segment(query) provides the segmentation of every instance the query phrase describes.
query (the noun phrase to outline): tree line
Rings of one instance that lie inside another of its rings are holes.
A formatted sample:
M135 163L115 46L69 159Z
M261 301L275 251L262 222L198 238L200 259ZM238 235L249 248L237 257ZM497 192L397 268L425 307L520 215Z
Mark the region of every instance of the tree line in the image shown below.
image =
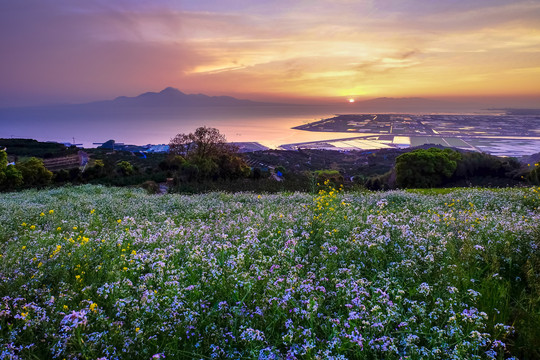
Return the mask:
M192 133L178 134L170 140L168 154L154 154L142 159L131 153L106 149L88 149L92 159L83 171L79 167L51 172L45 168L41 159L33 157L19 161L14 165L8 165L6 151L0 151L0 190L6 191L51 185L89 183L122 186L138 186L142 184L150 193L159 191L158 181L172 183L172 191L183 192L226 191L254 191L258 192L299 191L317 192L319 184L327 180L336 186L343 185L347 188L378 190L401 188L430 188L456 186L506 186L540 184L540 164L526 168L516 158L502 158L483 153L461 152L446 148L417 149L397 156L393 168L385 174L370 177L360 174L351 181L345 179L342 173L334 168L299 172L281 165L274 167L250 167L236 146L227 142L225 136L216 128L200 127Z
M432 188L452 186L507 186L535 184L540 184L538 176L540 169L539 163L531 169L526 168L515 158L502 158L485 153L469 152L460 152L450 149L431 148L427 149L419 149L400 155L396 158L394 168L385 174L373 177L366 181L366 188L374 190L381 190L397 188Z

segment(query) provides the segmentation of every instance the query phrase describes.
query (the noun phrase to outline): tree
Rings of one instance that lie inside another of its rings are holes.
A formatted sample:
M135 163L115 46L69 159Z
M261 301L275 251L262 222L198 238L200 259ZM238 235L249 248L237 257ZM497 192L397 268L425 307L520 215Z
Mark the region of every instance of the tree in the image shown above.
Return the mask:
M5 181L6 176L5 171L5 170L7 167L8 162L7 159L7 154L5 151L1 150L0 153L0 184L3 184Z
M229 154L222 154L218 159L219 172L219 176L224 179L235 179L248 177L251 173L250 169L243 159L235 155Z
M13 165L8 165L5 170L5 188L9 190L12 190L20 186L24 183L23 176L19 170Z
M0 190L11 190L16 188L23 184L23 178L21 173L16 167L12 165L8 165L7 154L4 150L0 150Z
M83 175L85 179L90 179L88 180L104 177L106 174L104 161L97 158L94 162L93 166L88 167L84 172Z
M411 152L403 154L397 157L395 166L396 172L396 182L398 187L403 188L423 188L436 187L442 185L444 181L453 175L457 167L457 161L462 158L460 153L450 149L445 149L431 148L426 150L422 149L415 150Z
M207 127L198 127L194 133L176 135L169 143L169 154L179 155L187 159L193 158L193 157L214 159L223 154L234 154L237 152L237 148L232 145L227 143L224 135L220 133L218 129Z
M53 176L52 172L45 168L42 160L34 157L30 158L30 159L20 162L15 165L16 169L19 170L22 175L24 182L24 186L44 186L49 184Z
M120 173L125 176L128 176L133 174L134 173L134 169L131 163L127 161L121 161L117 164L117 168Z
M194 133L176 135L169 144L169 152L171 156L168 162L171 169L174 169L173 162L178 163L179 169L182 177L190 181L201 179L233 179L249 176L250 172L248 165L237 154L238 148L226 142L225 136L220 133L218 129L205 127L201 127L196 129Z

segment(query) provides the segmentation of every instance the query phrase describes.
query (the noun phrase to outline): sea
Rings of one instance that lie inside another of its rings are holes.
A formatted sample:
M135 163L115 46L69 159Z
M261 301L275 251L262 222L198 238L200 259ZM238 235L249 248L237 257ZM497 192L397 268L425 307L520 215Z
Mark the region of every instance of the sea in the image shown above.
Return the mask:
M31 138L40 141L53 141L80 144L84 147L95 147L111 138L120 143L137 145L156 144L167 144L176 134L193 132L196 128L204 126L217 128L231 142L257 142L270 148L277 148L284 144L335 139L350 137L351 133L323 132L313 132L293 129L293 127L331 117L343 112L339 108L324 106L270 105L253 107L169 108L139 108L99 110L65 106L36 108L0 109L0 138ZM364 134L354 133L358 137Z

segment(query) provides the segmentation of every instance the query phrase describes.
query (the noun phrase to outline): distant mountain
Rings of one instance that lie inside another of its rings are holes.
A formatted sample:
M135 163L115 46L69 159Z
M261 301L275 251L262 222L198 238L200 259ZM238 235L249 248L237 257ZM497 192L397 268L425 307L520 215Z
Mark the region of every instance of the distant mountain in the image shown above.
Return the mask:
M256 102L248 100L243 100L228 96L210 96L202 94L186 94L175 88L168 87L159 92L147 92L134 97L121 96L111 100L93 102L80 105L94 107L112 107L116 108L135 107L167 107L171 108L178 107L189 107L242 106L271 105L270 103Z

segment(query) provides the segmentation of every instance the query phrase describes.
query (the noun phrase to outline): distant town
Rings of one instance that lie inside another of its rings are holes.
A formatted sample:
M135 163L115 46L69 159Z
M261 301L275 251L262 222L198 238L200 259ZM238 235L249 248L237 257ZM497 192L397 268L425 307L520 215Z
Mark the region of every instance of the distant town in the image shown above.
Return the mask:
M499 156L522 156L538 152L540 148L540 115L423 115L401 114L350 114L336 116L296 127L294 129L310 131L351 133L351 137L331 140L290 144L281 145L283 149L291 150L298 149L357 150L393 148L405 148L431 144L479 152L484 152ZM354 137L353 133L361 133L364 135ZM374 135L365 136L366 133Z
M453 115L378 114L348 114L320 120L296 127L293 129L309 131L332 133L351 133L350 137L343 137L321 141L282 144L277 150L288 150L311 149L346 151L357 150L398 149L428 145L435 145L471 151L488 153L493 155L519 157L529 155L540 151L540 114L462 115ZM168 153L168 144L128 145L110 140L105 143L93 143L103 148L142 153ZM268 150L269 148L257 142L234 142L242 153ZM353 136L360 132L362 136Z

